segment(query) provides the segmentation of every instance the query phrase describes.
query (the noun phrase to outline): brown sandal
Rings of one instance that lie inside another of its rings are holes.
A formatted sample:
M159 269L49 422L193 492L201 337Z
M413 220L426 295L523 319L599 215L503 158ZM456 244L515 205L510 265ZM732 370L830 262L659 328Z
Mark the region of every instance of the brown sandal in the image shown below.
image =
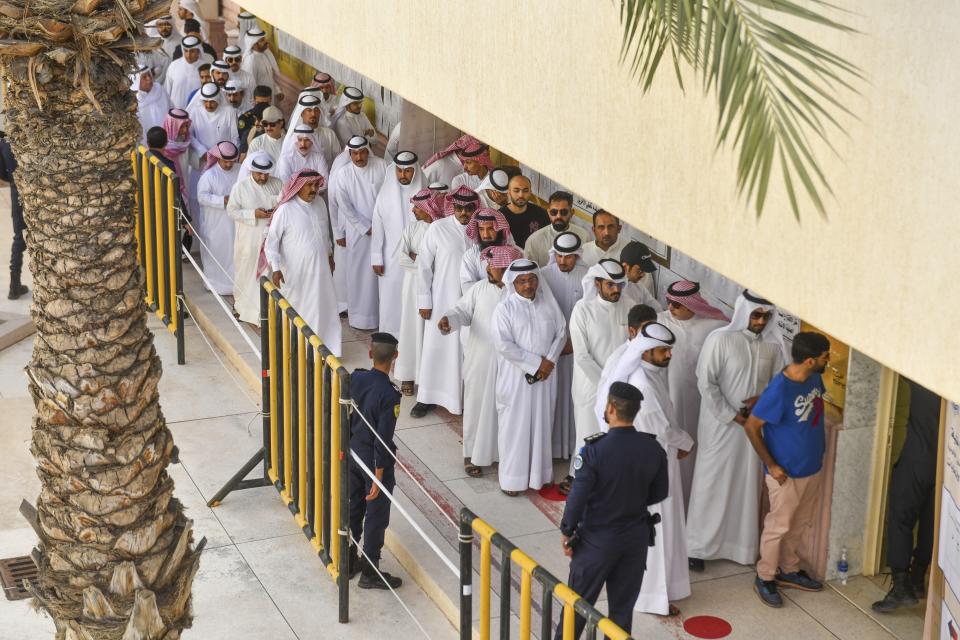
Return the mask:
M557 484L557 491L562 495L567 496L572 488L572 484L574 480L573 476L568 475L566 478Z
M503 493L510 497L516 497L520 495L520 491L513 491L505 490L501 489Z
M401 393L405 396L412 396L414 393L414 381L402 381L400 389Z
M476 465L470 464L465 464L464 469L468 476L476 478L481 477L482 473L482 467Z

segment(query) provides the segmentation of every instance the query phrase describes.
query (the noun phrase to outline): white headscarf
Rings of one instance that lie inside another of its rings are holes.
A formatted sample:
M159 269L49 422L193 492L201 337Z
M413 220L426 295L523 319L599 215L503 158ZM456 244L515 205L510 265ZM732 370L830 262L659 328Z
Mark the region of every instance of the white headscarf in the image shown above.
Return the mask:
M324 126L325 118L323 111L322 99L317 94L321 93L319 88L311 88L309 87L302 90L299 94L295 108L291 117L288 121L289 125L286 136L288 139L292 134L292 130L296 127L301 124L301 115L306 108L318 108L321 113L321 117L318 126ZM312 96L320 100L316 105L308 107L300 103L305 96Z
M222 89L212 81L204 84L196 91L185 109L195 122L194 113L198 108L203 109L202 101L216 101L219 105L218 110L225 105ZM208 97L203 94L209 95L215 88L216 92L213 97Z
M488 172L477 188L478 193L485 190L491 190L506 194L508 192L509 176L503 169L495 169Z
M511 262L503 277L503 283L508 286L515 292L513 285L515 279L520 276L530 274L540 276L539 271L539 267L537 263L526 258L520 258ZM542 286L542 278L538 286L538 293Z
M756 309L764 309L772 313L765 328L760 337L762 341L779 346L787 363L791 361L791 355L785 343L778 325L779 317L779 311L774 304L745 289L736 300L734 311L730 323L711 332L710 336L724 332L737 332L746 330L749 325L750 316Z
M259 151L247 156L240 168L238 179L238 183L249 176L253 172L265 173L272 176L276 166L270 155L264 151ZM260 167L254 167L255 162ZM268 168L264 169L265 165Z
M599 297L599 293L595 284L594 280L598 278L612 282L622 284L626 284L626 274L621 264L614 260L610 259L603 259L597 264L590 267L581 282L584 301L589 301Z
M337 107L333 115L330 119L330 126L333 127L346 111L346 107L351 104L357 102L363 103L364 95L360 89L349 86L345 87Z
M248 30L244 35L243 44L243 57L245 58L250 55L254 45L266 36L265 32L258 27L258 28Z

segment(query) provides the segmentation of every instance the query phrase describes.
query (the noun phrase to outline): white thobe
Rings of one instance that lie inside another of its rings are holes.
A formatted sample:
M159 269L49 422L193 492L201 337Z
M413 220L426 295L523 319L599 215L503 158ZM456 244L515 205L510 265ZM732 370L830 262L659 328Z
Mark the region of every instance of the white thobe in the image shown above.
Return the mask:
M463 428L463 456L478 466L488 466L498 460L498 426L496 396L496 384L497 360L496 353L491 347L494 343L494 333L493 320L494 312L506 289L486 281L478 283L462 296L455 305L442 314L448 318L451 328L471 327L465 350L463 367L464 387Z
M377 277L379 296L379 331L396 335L400 332L403 300L404 269L399 264L399 245L401 236L407 225L415 219L409 199L423 188L421 175L418 170L408 186L399 184L392 164L387 173L394 175L386 175L374 205L370 241L370 266L383 266L383 275Z
M526 257L544 268L551 260L550 253L555 239L559 234L569 231L580 237L582 243L590 242L592 238L590 232L572 223L565 231L561 232L556 231L551 224L536 231L528 237L524 247L524 253ZM590 267L581 258L578 263L588 268Z
M696 444L700 408L701 404L696 372L699 355L706 337L713 331L725 325L725 321L695 316L687 320L678 320L668 311L663 311L658 314L657 321L670 329L676 338L672 351L672 357L668 370L669 391L675 412L677 426L687 432ZM690 455L680 461L685 506L689 504L690 490L694 473L696 456Z
M663 307L653 294L648 283L652 284L653 280L651 274L647 274L642 280L636 283L630 282L626 284L622 292L622 297L626 299L631 306L642 304L649 306L657 312L663 311Z
M455 192L459 187L464 186L476 192L483 179L482 177L475 176L463 171L453 178L450 184L450 192Z
M588 242L584 245L581 260L587 267L595 265L602 259L613 259L620 263L620 254L623 248L631 240L621 233L618 238L610 248L604 250L597 246L595 241Z
M177 47L181 45L182 38L183 36L176 30L174 30L169 38L164 38L158 35L158 36L162 43L161 48L170 60L171 65L173 62L173 57L176 51Z
M334 166L335 161L342 151L342 147L335 132L331 129L323 126L319 126L314 129L313 135L319 144L319 149L315 149L323 155L331 175L336 167ZM296 135L294 130L298 124L303 124L302 120L288 128L282 145L281 154L282 157L289 147L296 144ZM349 156L346 157L347 161L349 161Z
M242 321L258 325L260 317L260 287L257 275L257 267L261 246L269 223L267 219L258 219L255 215L256 209L270 210L274 208L284 185L279 179L272 177L262 186L256 183L251 176L238 182L231 192L226 211L235 223L234 249L234 307Z
M456 154L453 153L436 161L423 169L427 184L438 182L449 186L455 177L463 171L463 167Z
M136 55L136 60L140 66L147 66L151 68L156 83L161 84L165 81L166 71L172 61L171 57L167 55L163 48L158 48L147 51L139 51Z
M552 456L556 459L570 459L577 450L574 406L572 396L573 371L574 367L574 353L559 356L554 373L557 378L557 396L552 435ZM568 334L571 315L574 307L583 296L582 280L588 269L578 262L570 272L562 272L555 262L540 270L540 278L545 281L558 304L563 315Z
M249 144L247 155L252 155L259 151L263 151L267 153L276 164L279 160L283 142L283 137L278 138L274 138L264 133L254 138Z
M441 311L454 305L461 295L459 268L463 254L472 242L466 235L466 226L460 224L454 215L436 221L430 224L421 241L421 251L416 261L418 266L417 301L419 309L432 309L431 321L424 323L421 365L418 371L418 402L441 405L454 415L460 415L462 411L462 350L459 330L452 331L446 335L442 334L437 327Z
M277 166L277 170L276 174L283 182L287 182L292 176L305 169L313 170L323 175L326 181L329 175L328 165L323 154L312 149L305 155L301 154L298 150L292 150L282 156Z
M194 63L189 63L182 57L171 62L167 69L164 87L173 106L179 108L186 108L189 96L201 87L198 68L203 61L199 60Z
M341 145L345 146L351 137L358 136L373 140L375 136L375 130L372 124L362 109L360 112L356 114L346 111L338 118L335 124L334 129ZM367 133L368 130L374 130L372 135Z
M399 381L417 381L422 346L424 321L419 314L416 291L417 285L417 264L410 254L419 258L420 246L423 236L429 227L429 223L416 219L407 225L401 237L398 249L398 262L404 271L402 290L401 318L399 340L399 354L395 364L394 375Z
M255 87L260 85L270 87L274 94L276 94L275 83L275 75L279 75L279 68L272 52L268 48L265 52L260 52L251 50L244 55L241 64L241 69L247 72L251 77Z
M761 337L746 330L714 332L707 338L701 351L696 371L701 400L696 453L696 473L693 479L688 512L688 544L690 557L705 559L726 558L745 565L754 563L758 556L759 533L759 511L762 481L762 465L743 429L734 419L745 400L761 393L771 379L785 365L780 345L762 341Z
M348 293L349 284L347 266L347 252L344 227L339 215L339 209L336 196L330 190L328 181L328 189L326 193L328 207L330 213L331 229L335 240L343 241L344 246L334 243L334 262L345 267L334 271L334 284L337 296L338 313L346 314L348 307ZM349 154L345 152L340 154L335 158L333 163L329 165L331 178L339 168L350 162Z
M339 223L345 232L346 244L347 291L349 323L352 327L363 330L376 329L379 321L379 294L377 278L370 265L371 236L366 234L372 229L372 216L377 194L383 183L386 165L382 159L370 154L366 166L361 168L350 162L337 169L331 177L329 191L336 200Z
M598 387L602 370L613 352L628 339L627 326L630 305L622 299L614 303L603 300L599 296L576 303L569 324L570 337L573 344L573 358L572 395L576 428L576 451L583 447L585 438L598 432L602 429L595 413ZM571 465L571 475L575 474Z
M150 92L137 91L138 109L138 118L142 127L143 138L145 142L147 131L153 127L162 126L167 114L171 107L171 103L166 91L161 84L155 83Z
M640 411L633 423L638 431L654 435L666 452L669 490L667 499L649 507L649 512L662 515L654 546L648 548L646 566L640 593L634 608L639 612L668 615L670 602L689 597L691 593L690 587L683 500L678 455L678 451L689 451L693 446L693 441L687 433L676 426L673 407L669 395L666 370L650 363L640 362L639 369L633 364L624 366L621 358L609 368L608 382L625 381L638 388L643 395ZM605 397L596 402L596 418L607 428L601 420L606 403Z
M212 113L206 111L199 100L188 113L191 120L191 170L189 175L188 192L190 199L190 210L193 217L193 223L203 229L203 212L198 199L198 184L205 165L204 156L209 148L222 141L230 141L237 145L239 138L237 127L237 117L235 109L227 105L222 104Z
M241 113L248 111L253 107L253 93L256 86L252 75L241 67L236 71L230 70L228 84L232 84L238 91L244 91L243 99L238 110Z
M224 171L218 164L214 164L211 168L205 171L198 182L198 201L204 210L202 226L199 230L201 243L200 250L203 261L203 272L215 292L220 295L228 295L233 293L234 268L234 223L227 214L224 197L230 195L239 175L239 166L235 165L230 171Z
M308 203L295 196L291 201L279 206L272 217L265 245L266 257L274 271L281 270L284 278L281 288L282 293L307 324L334 355L339 356L341 352L341 323L333 301L335 296L329 262L331 247L328 232L328 215L326 206L320 197L316 197L312 203Z
M487 278L486 267L481 258L479 245L471 241L471 244L464 253L459 268L461 293L466 293L474 284Z
M562 312L553 299L539 291L532 301L510 290L494 311L494 342L497 353L496 401L498 417L499 479L501 488L506 491L538 490L552 481L552 424L555 411L557 380L555 372L547 378L531 385L525 380L525 374L535 375L544 357L556 364L566 341L565 323Z

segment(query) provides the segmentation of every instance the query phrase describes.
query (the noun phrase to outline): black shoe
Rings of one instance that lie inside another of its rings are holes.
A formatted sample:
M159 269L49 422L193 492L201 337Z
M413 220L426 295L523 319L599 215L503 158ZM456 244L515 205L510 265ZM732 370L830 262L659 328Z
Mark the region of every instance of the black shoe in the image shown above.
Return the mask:
M417 402L412 408L410 412L410 416L414 418L420 418L424 417L431 411L435 409L436 405L432 404Z
M766 581L757 576L754 583L754 589L764 604L773 608L780 608L783 604L783 600L777 589L777 583L773 580Z
M358 582L358 587L362 589L377 589L386 590L391 588L396 589L402 585L402 579L392 575L384 571L377 572L369 563L365 563L361 576Z
M927 566L920 567L915 565L910 568L910 585L915 596L919 599L925 598L926 593L927 579L926 581Z
M907 571L893 571L893 586L883 599L872 604L871 608L878 613L886 613L894 610L898 608L910 606L917 604L918 600L911 588Z
M689 570L697 572L701 572L701 573L705 571L705 562L703 559L695 558L688 558Z
M351 544L349 549L348 570L348 580L352 580L357 574L361 572L362 567L365 562L365 559L362 560L356 548Z
M28 292L28 288L21 284L20 275L18 274L11 273L11 279L8 294L8 299L15 300L20 298Z
M813 579L804 571L800 571L789 573L784 573L779 570L774 578L779 587L790 588L813 592L821 591L823 587L822 583Z

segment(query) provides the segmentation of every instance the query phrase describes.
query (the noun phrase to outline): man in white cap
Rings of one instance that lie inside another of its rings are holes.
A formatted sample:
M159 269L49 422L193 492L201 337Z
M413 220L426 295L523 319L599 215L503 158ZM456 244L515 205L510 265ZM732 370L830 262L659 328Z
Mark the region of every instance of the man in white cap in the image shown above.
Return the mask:
M137 92L138 118L142 126L143 136L142 140L146 140L146 133L151 127L162 126L169 110L172 106L169 98L164 88L157 82L150 67L141 66L134 77L132 88Z
M572 389L576 428L576 451L584 446L585 439L601 430L594 411L601 372L610 355L627 339L627 327L630 304L621 296L626 279L622 267L615 260L606 260L584 271L582 283L584 294L583 299L574 307L570 320L570 335L572 343L574 363ZM568 478L567 484L560 489L566 489L572 478ZM569 476L574 475L572 465Z
M364 137L371 141L375 136L376 132L363 110L364 95L358 88L349 86L344 89L337 109L332 120L332 125L341 143L344 144L354 136Z
M499 472L500 488L506 495L515 496L528 488L537 490L552 482L552 428L555 412L557 385L555 368L566 341L565 318L553 297L544 293L537 264L522 258L512 262L504 277L507 292L494 313L494 342L498 359L496 387L496 404L498 413Z
M509 199L507 194L509 181L509 175L503 169L497 168L487 173L476 189L481 198L482 206L488 208L497 210L508 203Z
M554 241L560 233L569 232L578 236L584 245L591 241L590 233L586 229L570 223L574 215L573 204L573 197L569 192L558 190L551 194L548 200L547 214L550 224L537 230L528 237L524 246L525 256L538 264L546 264L549 260L549 254L554 245Z
M660 529L653 545L648 549L644 579L634 609L639 612L676 616L680 611L670 603L688 597L691 593L687 559L684 511L679 465L680 459L688 455L693 446L693 441L688 434L676 425L675 414L668 389L666 369L670 363L675 338L668 328L654 321L645 325L610 369L610 378L598 389L595 420L604 427L603 417L609 386L616 381L626 382L638 388L643 396L642 406L633 423L637 430L654 436L666 452L668 472L669 492L667 499L649 508L650 512L661 516Z
M201 18L199 4L198 0L178 0L178 17L186 24L187 21L192 19L198 23L199 29L203 40L207 41L209 37L209 30L206 19ZM184 28L184 34L188 31Z
M330 173L328 165L312 128L304 124L300 124L294 128L291 144L285 145L278 161L277 176L284 182L301 170L307 168L314 170L324 176L326 180Z
M503 215L499 211L478 207L467 226L466 233L472 244L463 255L460 270L461 292L466 293L473 284L487 280L486 265L481 254L484 249L497 245L513 245L510 234L509 225ZM470 198L474 192L467 187L462 186L453 192Z
M200 251L203 262L203 272L214 292L220 296L233 294L234 266L233 262L235 229L232 221L226 212L230 194L239 177L239 150L233 142L222 141L208 149L206 167L197 185L197 199L203 210L202 227L199 231Z
M199 67L202 63L200 59L200 40L194 36L187 36L182 39L183 51L183 56L171 62L167 70L164 86L174 107L181 108L186 108L189 96L201 86L199 74Z
M441 333L437 325L438 318L433 318L435 308L438 314L454 305L461 295L459 269L464 253L472 242L466 233L467 226L477 209L479 201L477 194L463 187L456 192L444 196L444 208L446 216L432 223L424 235L421 245L421 253L417 256L418 278L417 296L420 316L425 320L421 360L422 364L419 370L417 402L409 414L416 418L423 417L439 403L455 416L462 413L462 350L459 330L454 329L448 334Z
M272 175L275 162L265 151L249 153L241 168L240 174L227 202L227 212L235 224L234 253L234 308L240 320L259 327L260 311L259 279L257 275L257 265L264 236L284 184Z
M703 560L724 558L746 565L756 562L759 546L759 510L762 480L762 464L743 430L746 419L766 385L786 365L783 344L777 325L778 311L771 302L745 290L737 299L732 320L729 324L708 334L700 354L696 372L701 399L696 467L691 489L688 513L688 544L691 569L703 571Z
M264 247L273 283L280 287L286 298L323 343L338 357L341 352L341 324L335 307L329 303L335 299L332 271L335 267L332 256L327 207L318 194L326 186L323 176L311 170L304 170L294 176L285 184L270 223Z
M708 303L701 293L699 283L682 280L670 284L666 291L667 310L659 312L657 321L669 328L676 337L676 342L673 347L673 357L668 373L670 396L676 412L677 425L689 434L696 444L701 401L696 372L700 353L708 335L730 321L724 313ZM680 464L685 506L689 504L689 498L694 472L696 456L691 455L683 459Z
M299 125L306 125L313 129L318 145L318 149L324 156L328 166L332 173L334 161L341 152L342 146L335 132L331 129L323 125L322 101L318 96L307 93L300 96L298 103L290 120L290 125L284 145L285 149L293 135L293 130Z
M336 201L338 220L346 241L346 266L348 277L348 317L350 326L361 330L377 329L379 321L379 290L378 277L371 268L371 241L374 205L385 178L386 162L371 153L367 138L355 136L348 141L347 150L349 161L341 165L331 176L330 197Z
M607 211L601 209L596 211L593 216L593 232L595 240L584 245L583 261L588 267L598 263L602 259L607 258L619 260L622 249L629 240L625 235L621 234L622 225L618 217Z
M452 307L446 310L438 325L442 334L468 325L470 329L465 347L463 370L464 379L463 442L464 468L468 476L480 477L483 467L488 467L498 460L498 421L496 401L496 386L497 356L491 346L494 342L493 315L506 291L502 279L507 267L515 260L522 258L522 252L512 244L488 247L482 255L487 271L487 278L469 289Z
M540 276L557 302L563 314L567 331L567 339L554 374L557 379L557 397L552 439L552 458L557 459L571 459L576 452L575 442L576 438L574 406L571 391L573 380L574 358L570 330L570 323L572 311L587 291L583 283L587 270L579 261L582 241L576 234L565 232L557 235L540 271ZM569 482L565 480L560 488L561 493L569 490Z
M284 120L283 115L279 108L272 106L268 106L262 111L259 121L259 126L264 132L256 136L249 142L248 155L259 151L263 151L269 154L274 163L279 161L285 137Z
M244 36L244 49L241 68L250 75L254 86L266 86L270 87L277 101L283 101L283 94L277 90L275 78L281 75L275 58L269 47L265 32L258 27L246 32Z
M480 184L493 168L488 145L481 143L456 150L456 154L462 163L463 171L452 179L450 186L454 191L462 185L478 192Z
M396 335L400 333L402 298L404 271L399 262L399 245L401 237L407 225L415 219L410 204L410 199L423 188L423 177L418 165L417 155L410 151L400 151L394 158L394 162L386 168L383 184L377 196L373 210L371 235L370 264L378 279L379 299L379 330Z
M256 86L250 73L242 69L242 49L236 45L229 45L223 49L223 60L229 67L230 78L238 90L244 91L244 101L241 108L241 112L248 110L254 105L253 93Z

